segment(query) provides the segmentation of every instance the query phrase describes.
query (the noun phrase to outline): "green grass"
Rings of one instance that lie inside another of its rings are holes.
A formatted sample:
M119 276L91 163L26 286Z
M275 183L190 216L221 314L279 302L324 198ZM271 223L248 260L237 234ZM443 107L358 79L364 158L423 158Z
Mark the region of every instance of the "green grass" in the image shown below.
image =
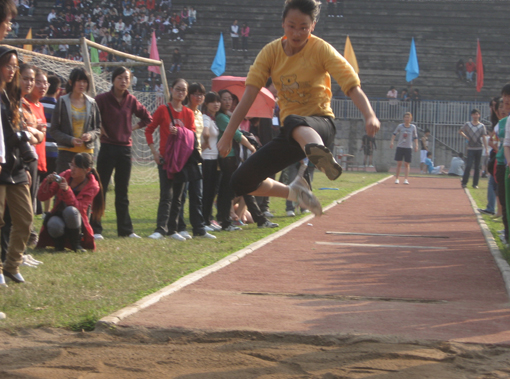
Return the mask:
M510 248L503 245L498 235L497 231L504 229L503 224L501 218L495 220L494 216L482 214L483 219L489 228L504 258L510 263ZM487 202L487 195L488 179L481 179L479 183L479 189L474 189L469 186L467 187L471 195L476 203L478 208L485 209Z
M159 193L158 184L130 185L130 212L133 220L135 232L145 238L139 240L117 237L113 192L107 194L107 209L103 223L105 240L98 242L96 251L83 253L65 252L54 253L52 249L29 251L35 258L45 263L36 269L22 266L21 270L27 282L22 285L10 284L8 288L1 289L0 310L9 317L0 324L0 328L14 330L22 328L59 327L75 330L91 330L99 319L138 300L199 269L209 265L234 252L280 229L259 229L254 225L245 226L241 232L218 232L216 240L193 239L184 243L170 240L153 240L146 238L154 231ZM314 191L324 206L356 190L379 180L389 174L358 172L348 172L335 182L328 181L322 173L316 173L314 180ZM293 218L285 217L285 200L272 198L270 207L276 216L273 220L284 227L297 220L300 216ZM338 187L339 190L317 190L322 187ZM37 218L36 225L41 226L41 220Z

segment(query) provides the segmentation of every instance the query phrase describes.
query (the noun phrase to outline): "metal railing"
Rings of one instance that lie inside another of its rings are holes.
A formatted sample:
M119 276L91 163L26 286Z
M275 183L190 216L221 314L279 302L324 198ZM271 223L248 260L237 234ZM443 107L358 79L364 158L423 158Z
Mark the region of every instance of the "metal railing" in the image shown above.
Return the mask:
M405 112L411 112L413 115L413 122L417 123L430 125L439 124L447 125L456 123L459 127L469 120L471 110L475 108L480 110L482 120L490 118L490 110L488 102L470 101L472 102L424 100L417 102L405 102L397 100L377 99L371 99L370 102L379 119L382 121L390 120L395 121L401 121ZM343 119L361 119L362 115L350 99L332 99L331 105L336 118Z

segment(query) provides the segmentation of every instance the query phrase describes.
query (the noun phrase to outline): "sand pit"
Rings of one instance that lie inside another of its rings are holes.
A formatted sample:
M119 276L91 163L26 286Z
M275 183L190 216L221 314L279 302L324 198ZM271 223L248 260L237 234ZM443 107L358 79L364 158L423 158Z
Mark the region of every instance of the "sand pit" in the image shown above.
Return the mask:
M510 347L440 342L401 341L395 339L358 336L329 338L238 333L195 334L128 328L111 330L106 332L74 333L56 329L44 329L20 331L16 336L1 332L0 377L4 379L35 378L53 379L84 378L104 379L159 378L239 379L250 378L312 378L323 379L378 378L433 379L488 378L510 378Z

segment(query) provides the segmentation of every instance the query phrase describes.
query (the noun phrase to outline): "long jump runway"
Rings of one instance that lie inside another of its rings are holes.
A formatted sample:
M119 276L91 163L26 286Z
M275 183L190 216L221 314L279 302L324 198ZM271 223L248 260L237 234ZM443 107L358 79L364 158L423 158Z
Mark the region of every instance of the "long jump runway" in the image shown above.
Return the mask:
M461 342L510 344L510 304L502 276L491 254L469 200L457 179L427 177L411 179L411 185L396 185L389 179L355 195L328 210L322 217L312 219L241 259L163 298L154 304L119 321L117 325L182 330L215 332L238 331L327 336L358 335L394 336L407 339L452 340Z

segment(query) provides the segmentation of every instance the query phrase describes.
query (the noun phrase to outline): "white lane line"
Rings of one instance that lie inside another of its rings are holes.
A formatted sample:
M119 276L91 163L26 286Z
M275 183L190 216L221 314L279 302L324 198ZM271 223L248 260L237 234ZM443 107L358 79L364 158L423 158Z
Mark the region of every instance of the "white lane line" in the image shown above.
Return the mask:
M371 244L349 243L326 242L317 241L314 243L322 245L340 246L344 246L367 247L378 247L397 248L420 249L442 250L446 250L449 248L445 247L440 247L420 246L398 245L393 245Z
M420 235L416 235L394 234L390 234L382 233L384 234L374 233L369 233L347 232L327 231L326 234L337 235L350 235L371 236L381 236L400 237L421 238L451 238L447 236Z

